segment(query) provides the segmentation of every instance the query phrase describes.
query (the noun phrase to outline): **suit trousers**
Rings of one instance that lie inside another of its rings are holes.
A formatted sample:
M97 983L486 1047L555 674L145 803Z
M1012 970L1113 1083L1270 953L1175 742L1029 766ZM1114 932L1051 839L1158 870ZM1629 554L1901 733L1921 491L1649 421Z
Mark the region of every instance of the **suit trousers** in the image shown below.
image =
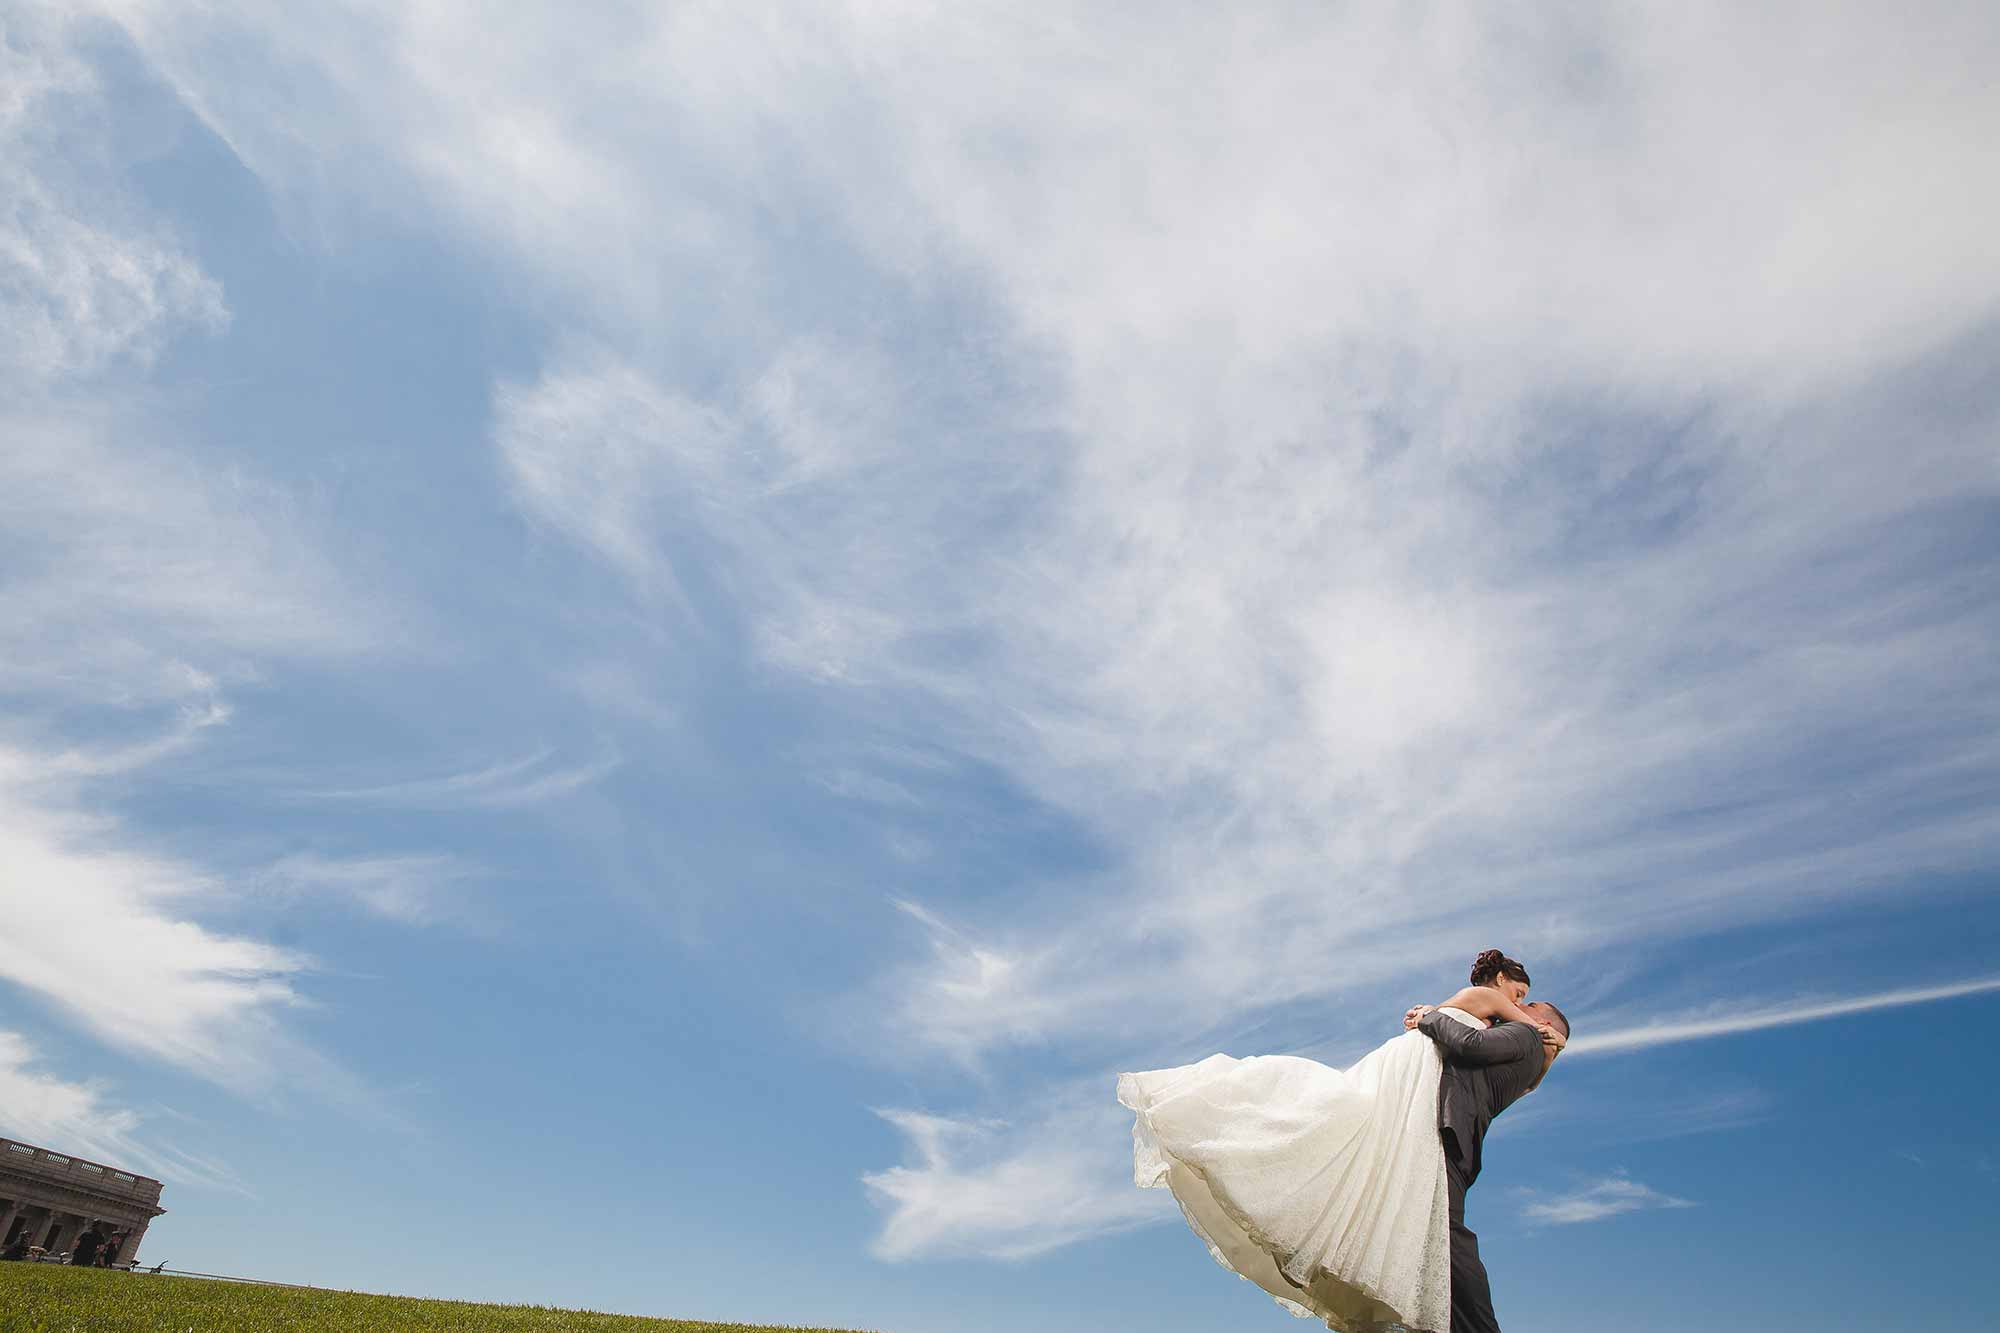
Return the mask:
M1501 1333L1493 1308L1488 1274L1480 1258L1476 1234L1466 1227L1464 1219L1465 1196L1470 1183L1447 1142L1446 1166L1449 1197L1451 1288L1451 1312L1450 1333Z

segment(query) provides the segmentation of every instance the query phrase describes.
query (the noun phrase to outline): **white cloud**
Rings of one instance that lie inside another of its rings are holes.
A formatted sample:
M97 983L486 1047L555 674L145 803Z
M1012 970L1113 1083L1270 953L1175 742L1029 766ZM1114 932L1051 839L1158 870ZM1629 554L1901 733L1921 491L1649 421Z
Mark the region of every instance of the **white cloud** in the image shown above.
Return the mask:
M1079 1239L1160 1220L1166 1213L1163 1199L1132 1188L1129 1164L1130 1116L1120 1108L1072 1104L1048 1109L1027 1126L901 1110L879 1112L907 1139L907 1163L863 1176L865 1186L887 1216L872 1249L878 1258L895 1261L969 1254L1001 1259L1022 1259L1070 1244Z
M290 492L189 450L148 378L155 356L172 338L226 327L223 292L130 192L111 103L86 52L108 34L68 6L28 3L0 19L0 165L10 183L0 213L0 579L0 689L11 705L0 746L0 975L106 1042L243 1089L267 1088L304 1065L324 1066L286 1036L281 1015L303 1001L294 986L306 957L206 923L228 889L215 869L161 847L116 813L117 794L188 753L231 713L224 694L282 660L352 657L377 643L380 611L360 605L315 543L315 518ZM9 1050L15 1090L34 1090L44 1129L97 1109L121 1135L130 1123L74 1086L26 1074L23 1050ZM189 1158L183 1169L217 1174Z
M1023 6L765 11L527 8L465 61L456 5L204 13L139 3L112 6L137 46L291 209L442 216L599 342L495 390L495 451L522 510L616 571L615 590L664 622L634 636L635 678L663 640L703 634L711 586L762 659L981 758L1100 843L1109 872L922 908L931 928L880 993L902 1045L973 1059L1027 1045L1056 1062L1408 984L1502 937L1540 971L1909 884L1909 874L1983 867L1995 837L1991 555L1937 536L2000 493L1985 402L2000 258L1985 236L2000 27L1977 8L1716 7L1298 11L1103 9L1061 19ZM974 1229L938 1202L900 1212L899 1252ZM838 280L804 293L794 231L762 223L809 217ZM946 302L965 342L940 350L901 317ZM885 307L879 323L850 315L853 289Z
M294 853L275 861L260 877L267 885L297 893L339 895L369 912L395 922L412 925L430 924L457 914L460 906L451 900L452 886L472 873L472 868L445 854L425 854L336 858L310 853Z
M148 362L166 337L182 328L220 330L229 317L219 286L155 227L120 220L132 210L72 160L81 148L87 161L92 145L64 132L62 104L88 99L97 86L91 67L72 50L74 18L55 7L32 3L13 8L0 35L0 168L10 185L0 208L0 380L18 393L24 381L94 372L122 359Z
M133 1154L132 1134L140 1122L136 1112L110 1104L102 1087L66 1081L37 1067L32 1045L19 1033L0 1031L0 1105L5 1106L4 1126L11 1137L104 1162L119 1163Z
M495 445L513 493L526 513L576 542L622 575L646 605L665 617L670 651L717 642L727 621L743 618L764 660L816 680L857 685L907 679L913 669L894 649L913 628L932 629L965 592L937 575L977 532L981 500L951 494L967 484L1007 491L1022 468L1007 458L942 460L906 450L894 417L922 387L896 381L878 351L835 349L801 338L742 369L741 389L725 402L700 401L605 353L573 354L531 383L501 384L495 394ZM704 596L690 590L689 566L697 568Z
M44 406L40 411L17 403L0 415L10 446L0 452L0 588L12 612L0 628L0 687L92 705L134 706L168 698L199 697L255 676L272 657L355 657L379 644L384 616L358 601L312 540L314 525L285 491L242 476L210 473L193 460L155 442L135 414L119 409Z
M1455 16L1413 25L1328 17L1323 31L1203 30L1106 16L1072 24L962 11L947 24L859 11L790 33L714 20L628 40L664 77L547 83L519 50L478 71L420 59L415 96L506 116L502 69L555 99L607 98L630 114L621 137L573 147L592 165L663 135L714 211L796 144L852 177L787 185L829 189L870 263L970 267L1056 382L978 398L981 457L1007 455L996 476L972 471L924 387L866 343L833 357L819 333L743 336L713 387L692 394L627 336L498 391L496 445L522 506L685 614L689 565L719 585L771 663L825 681L921 697L939 732L1083 820L1125 864L1111 892L1077 903L1065 885L962 931L1016 980L1001 993L967 985L959 955L943 950L901 976L914 1036L951 1051L1104 1031L1141 1005L1162 1030L1394 978L1477 944L1432 910L1457 894L1517 904L1511 937L1548 959L1875 888L1908 866L1966 867L1991 840L1993 817L1959 799L1996 761L1974 718L1994 683L1978 652L1993 611L1935 581L1920 531L1940 508L1996 489L1976 429L1910 433L1884 375L1963 334L2000 300L2000 272L1973 231L1846 193L1859 172L1878 201L1976 157L1993 95L1959 46L1935 30L1885 65L1859 20L1807 54L1813 74L1774 90L1727 53L1771 40L1762 19L1719 12L1663 25L1578 10L1563 20ZM621 238L638 182L595 202L560 188L573 168L467 137L463 154L535 197L560 196ZM511 238L485 235L621 329L634 279L618 246L546 270ZM642 269L748 275L776 258L753 228L662 239ZM1896 226L1927 238L1913 289L1880 282L1875 247ZM1786 768L1840 750L1847 777L1838 802L1786 783ZM719 308L784 312L746 275ZM1725 134L1719 111L1756 85L1750 133ZM1819 93L1853 75L1880 100L1865 111ZM472 202L426 158L405 165L463 207ZM762 82L760 61L796 41L798 66ZM1829 303L1868 338L1827 338ZM326 77L357 77L334 43ZM1774 287L1809 252L1812 274Z
M891 985L883 998L889 1005L946 1004L953 1014L1004 1015L1012 1027L1008 1039L1031 1042L1044 1033L1064 1025L1067 1016L1058 1009L1058 998L1047 985L1049 960L970 938L915 902L896 901L896 908L922 925L930 943L930 957L926 967L927 985L922 992ZM905 1010L890 1021L926 1030L935 1045L968 1065L975 1065L988 1029L983 1025L961 1037L947 1029L936 1015Z
M123 706L213 690L213 677L244 673L255 649L352 651L372 638L365 616L306 538L313 526L292 497L247 475L204 467L173 439L172 417L146 394L145 367L164 342L188 331L219 331L227 321L220 287L168 241L132 199L115 162L94 67L77 52L93 35L68 9L36 3L10 12L0 43L0 163L11 185L0 215L0 439L0 590L11 612L0 627L0 688Z
M324 789L300 793L304 798L439 809L477 808L504 809L534 805L566 796L593 784L614 770L621 761L609 753L580 763L555 764L556 752L545 748L521 756L446 775L363 786Z
M307 963L299 954L203 924L232 888L225 872L161 848L115 813L118 796L191 754L232 713L225 692L288 660L351 660L377 643L378 621L352 601L278 491L240 477L216 477L148 441L136 418L115 407L25 413L0 412L10 447L0 451L0 588L10 612L0 623L0 687L14 703L13 720L0 736L0 899L8 925L0 940L0 976L30 990L111 1044L187 1067L236 1087L267 1087L289 1046L279 1015L301 1001L293 983ZM165 718L134 738L135 720Z
M375 193L369 208L431 209L598 308L654 326L707 280L770 299L745 252L759 241L739 220L773 195L800 190L853 224L876 261L927 280L963 261L988 269L1008 307L1111 379L1105 389L1165 389L1159 420L1222 373L1255 375L1305 344L1428 348L1483 376L1572 367L1648 383L1824 375L1905 355L1984 318L1994 290L1976 207L1933 208L1940 187L1980 190L1994 35L1983 15L1940 4L1885 43L1872 8L1688 6L1664 12L1565 5L1528 12L1453 11L1416 18L1383 10L1158 14L1141 5L1061 17L1001 5L661 12L645 6L523 6L478 62L462 59L463 6L448 0L302 15L273 5L190 16L183 7L123 1L104 7L254 170L329 214L362 208L342 190L395 169L416 189ZM758 311L705 307L701 317L735 332L759 332ZM216 57L247 46L262 60L216 78ZM1163 354L1205 371L1182 383L1157 374ZM259 75L295 94L275 113ZM630 169L667 158L671 174ZM1793 40L1808 17L1818 40Z
M1565 1195L1532 1201L1523 1208L1523 1215L1532 1223L1559 1225L1593 1222L1632 1212L1653 1209L1677 1209L1695 1207L1692 1202L1659 1192L1622 1174L1616 1174Z
M1628 1053L1676 1043L1727 1036L1893 1008L1909 1006L2000 991L2000 978L1985 978L1938 986L1905 988L1837 999L1802 999L1773 1004L1745 1004L1739 1001L1719 1001L1703 1010L1664 1015L1602 1033L1581 1035L1566 1048L1564 1059L1594 1054Z
M259 1086L270 1073L263 1067L278 1043L275 1016L299 1000L292 983L307 961L295 952L208 929L189 918L189 906L220 887L199 868L147 850L108 816L90 811L37 774L36 755L0 749L0 903L4 903L8 928L0 938L0 975L81 1023L107 1044L160 1058L239 1087Z
M0 1131L15 1139L171 1181L242 1190L241 1182L226 1164L184 1151L144 1130L144 1119L138 1112L118 1104L104 1084L70 1082L42 1068L32 1045L19 1033L0 1030Z
M595 550L603 559L651 589L678 601L683 596L658 543L657 502L662 488L685 487L679 498L699 515L729 501L717 491L727 469L728 425L715 412L655 386L628 369L613 365L546 379L535 387L503 386L497 400L501 457L529 510Z

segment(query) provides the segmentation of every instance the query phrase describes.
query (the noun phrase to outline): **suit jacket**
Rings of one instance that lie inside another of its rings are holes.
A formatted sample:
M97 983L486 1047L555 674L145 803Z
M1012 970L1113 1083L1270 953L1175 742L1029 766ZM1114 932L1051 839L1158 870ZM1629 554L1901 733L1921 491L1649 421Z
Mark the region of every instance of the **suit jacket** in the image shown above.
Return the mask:
M1475 1029L1435 1011L1420 1019L1419 1028L1439 1046L1445 1063L1440 1087L1438 1120L1447 1155L1456 1159L1468 1187L1480 1174L1482 1142L1492 1119L1531 1088L1545 1067L1540 1033L1524 1023L1504 1022L1487 1029Z

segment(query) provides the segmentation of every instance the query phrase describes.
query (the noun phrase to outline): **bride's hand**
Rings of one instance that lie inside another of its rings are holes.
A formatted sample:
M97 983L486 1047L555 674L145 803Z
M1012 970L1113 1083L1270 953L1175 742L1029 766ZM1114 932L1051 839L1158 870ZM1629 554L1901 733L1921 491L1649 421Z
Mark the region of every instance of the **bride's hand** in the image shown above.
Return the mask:
M1551 1024L1538 1022L1535 1026L1544 1045L1550 1048L1552 1053L1559 1053L1566 1045L1567 1037Z

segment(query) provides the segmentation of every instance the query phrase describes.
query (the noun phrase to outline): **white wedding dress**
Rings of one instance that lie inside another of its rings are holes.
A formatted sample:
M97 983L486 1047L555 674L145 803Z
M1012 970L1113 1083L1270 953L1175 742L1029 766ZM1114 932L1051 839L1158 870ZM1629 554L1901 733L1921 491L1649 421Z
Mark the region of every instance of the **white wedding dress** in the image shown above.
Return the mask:
M1264 1056L1238 1060L1219 1053L1191 1066L1119 1076L1117 1097L1134 1113L1135 1180L1142 1187L1166 1185L1217 1262L1264 1289L1295 1315L1319 1318L1340 1333L1442 1332L1449 1328L1450 1275L1447 1190L1437 1116L1442 1061L1433 1041L1413 1030L1390 1040L1344 1072L1297 1056ZM1477 1028L1486 1024L1456 1009L1439 1012Z

